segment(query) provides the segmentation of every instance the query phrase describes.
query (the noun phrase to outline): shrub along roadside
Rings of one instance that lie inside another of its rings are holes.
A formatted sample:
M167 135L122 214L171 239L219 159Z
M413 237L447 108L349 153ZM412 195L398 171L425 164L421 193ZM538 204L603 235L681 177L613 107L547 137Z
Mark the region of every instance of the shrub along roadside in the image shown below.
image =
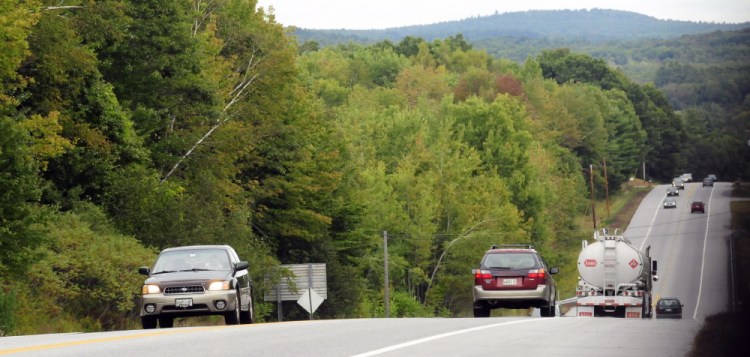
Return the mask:
M10 291L6 292L0 290L0 337L4 336L15 328L16 322L12 312L15 310L15 302L16 300L14 291Z
M34 253L35 259L30 261L23 278L9 282L16 290L16 305L9 310L13 312L10 321L15 324L6 334L20 335L29 334L113 330L127 329L135 318L129 315L134 305L134 298L139 292L142 280L134 271L146 261L152 261L157 253L144 247L134 238L118 234L101 211L93 205L83 203L72 212L51 214L51 218L46 224L44 242ZM0 294L0 314L2 314L3 298Z

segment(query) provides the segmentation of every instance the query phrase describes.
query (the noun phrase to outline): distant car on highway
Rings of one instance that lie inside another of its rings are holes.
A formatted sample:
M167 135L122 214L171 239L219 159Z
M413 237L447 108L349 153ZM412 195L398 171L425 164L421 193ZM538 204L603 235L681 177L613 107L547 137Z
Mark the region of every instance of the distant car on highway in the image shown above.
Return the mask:
M705 186L709 186L713 187L714 185L714 180L713 180L709 178L705 178L702 182L702 186L705 187Z
M671 197L667 197L664 201L663 205L665 209L666 208L676 208L677 204L675 199Z
M681 174L679 178L685 182L692 182L693 180L692 174L690 173Z
M679 196L679 191L676 187L670 186L667 189L667 196Z
M249 265L247 261L242 261L232 247L225 245L200 245L169 248L161 252L152 268L146 267L139 268L139 273L148 276L142 288L142 297L140 303L140 315L143 329L154 329L158 325L162 328L169 328L173 326L174 318L179 317L209 315L222 315L227 325L242 323L253 323L253 313L252 288L248 271Z
M698 212L705 213L705 206L704 202L698 201L693 201L691 204L691 213Z
M674 178L672 182L672 186L677 188L680 189L684 189L684 181L678 178Z
M683 305L678 298L672 297L665 297L659 299L656 305L656 309L655 310L657 319L666 318L673 318L682 319L682 311Z
M707 178L710 179L715 182L716 181L718 181L718 179L716 175L714 174L711 174L707 175Z

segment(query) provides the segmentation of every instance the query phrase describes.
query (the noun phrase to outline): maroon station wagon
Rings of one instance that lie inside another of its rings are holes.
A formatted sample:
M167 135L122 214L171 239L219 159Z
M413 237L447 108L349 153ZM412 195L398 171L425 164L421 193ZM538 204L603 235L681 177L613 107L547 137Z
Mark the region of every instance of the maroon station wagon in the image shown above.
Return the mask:
M503 308L520 309L539 308L542 317L555 317L556 297L556 286L552 274L558 273L559 268L548 268L541 256L529 245L505 245L503 246L494 246L486 252L480 264L479 269L474 269L473 310L475 317L489 317L492 309Z

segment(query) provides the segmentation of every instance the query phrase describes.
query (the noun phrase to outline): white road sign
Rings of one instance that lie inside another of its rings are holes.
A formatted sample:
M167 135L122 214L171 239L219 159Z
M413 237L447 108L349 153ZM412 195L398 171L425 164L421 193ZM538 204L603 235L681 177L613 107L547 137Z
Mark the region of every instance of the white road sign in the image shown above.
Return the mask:
M311 314L315 312L320 305L325 299L322 297L314 290L308 288L304 291L302 295L297 301L298 304L304 308L307 312Z

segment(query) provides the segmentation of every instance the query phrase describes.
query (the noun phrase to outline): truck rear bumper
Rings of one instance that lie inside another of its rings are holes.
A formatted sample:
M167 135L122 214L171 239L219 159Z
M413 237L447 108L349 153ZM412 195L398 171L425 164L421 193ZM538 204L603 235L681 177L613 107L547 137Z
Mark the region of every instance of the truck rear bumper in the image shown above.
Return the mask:
M643 303L643 298L639 297L608 296L596 296L592 297L581 297L577 299L576 306L587 306L614 307L618 307L622 306L627 307L641 307Z
M612 316L628 318L643 318L644 310L643 301L643 297L624 297L620 296L612 297L597 296L595 297L586 297L578 298L575 309L576 316L583 317L608 316ZM648 312L649 308L644 311Z

